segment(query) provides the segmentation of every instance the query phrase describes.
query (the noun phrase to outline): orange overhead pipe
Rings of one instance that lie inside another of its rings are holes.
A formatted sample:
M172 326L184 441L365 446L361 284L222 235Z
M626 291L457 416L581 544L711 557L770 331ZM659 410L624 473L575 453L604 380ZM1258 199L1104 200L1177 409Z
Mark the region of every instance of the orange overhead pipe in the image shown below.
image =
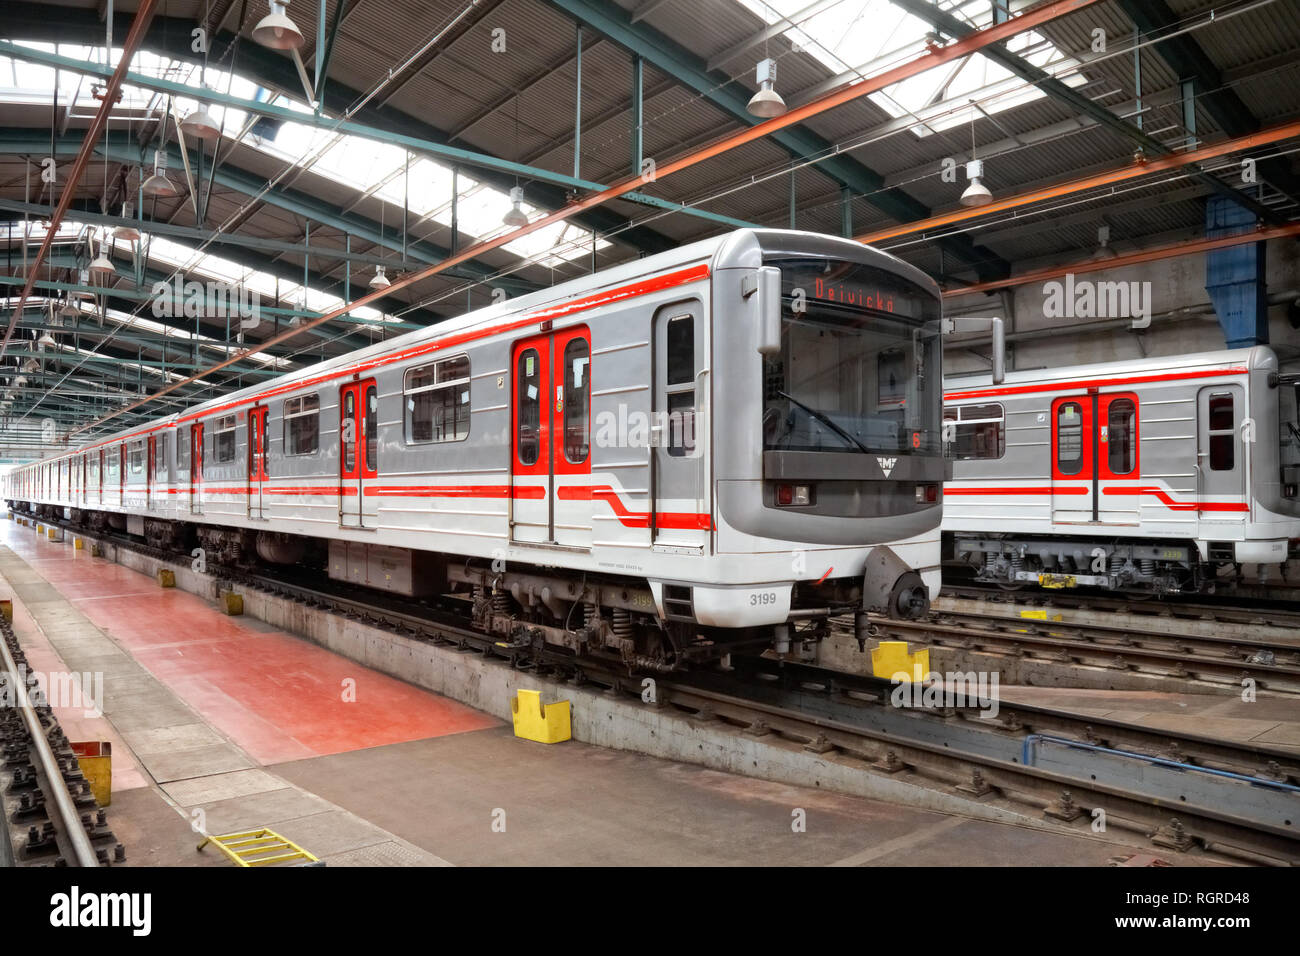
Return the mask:
M128 71L131 59L142 40L153 16L156 0L141 0L124 45L122 56L105 89L102 101L87 131L80 151L75 160L48 226L45 237L31 266L29 274L0 345L0 360L4 356L24 306L34 287L39 269L53 243L56 233L75 195L76 189L86 168Z
M265 350L324 323L536 231L603 204L658 179L690 167L893 84L1063 16L1091 6L1101 0L1049 0L1006 21L972 33L943 47L933 47L926 53L899 66L866 79L850 82L782 115L721 138L705 146L657 166L653 176L636 175L499 236L478 243L433 265L393 280L385 289L373 291L316 319L302 323L258 344L105 416L91 424L100 424L233 364L258 351ZM69 438L91 426L87 424L69 432Z
M1300 235L1300 222L1287 225L1257 229L1242 234L1215 238L1180 242L1105 259L1084 261L1066 265L1054 266L1002 279L989 281L944 291L942 296L946 299L977 293L984 293L1059 277L1068 273L1081 274L1118 268L1183 255L1191 255L1243 244Z
M977 207L963 208L922 220L891 226L855 237L862 243L872 244L894 237L915 233L1041 202L1124 181L1178 168L1231 153L1300 136L1300 121L1272 127L1186 153L1171 155L1153 161L1134 163L1114 170L1032 191Z

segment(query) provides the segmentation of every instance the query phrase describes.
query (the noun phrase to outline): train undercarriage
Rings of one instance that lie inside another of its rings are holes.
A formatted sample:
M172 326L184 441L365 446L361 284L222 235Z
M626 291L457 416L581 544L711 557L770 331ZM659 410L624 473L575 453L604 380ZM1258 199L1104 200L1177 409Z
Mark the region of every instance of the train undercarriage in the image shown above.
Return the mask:
M1035 536L970 535L961 533L944 535L944 563L974 570L974 580L1013 590L1033 586L1053 589L1083 587L1157 596L1187 593L1209 593L1240 578L1242 566L1233 559L1231 546L1210 547L1209 560L1203 560L1197 545L1193 541Z
M434 607L453 609L479 630L514 648L565 649L576 656L619 662L630 670L667 672L727 658L731 653L758 654L769 651L794 660L813 660L816 644L830 634L832 615L852 615L862 647L874 631L862 606L864 581L843 579L796 585L789 621L784 624L733 628L707 627L690 618L690 604L669 584L661 597L664 614L646 580L498 561L371 544L59 507L18 501L13 510L48 520L64 520L88 532L125 534L149 547L189 560L196 571L218 573L224 568L246 573L287 565L318 581L323 576L344 586L353 586ZM914 588L903 588L889 599L911 617L920 609Z

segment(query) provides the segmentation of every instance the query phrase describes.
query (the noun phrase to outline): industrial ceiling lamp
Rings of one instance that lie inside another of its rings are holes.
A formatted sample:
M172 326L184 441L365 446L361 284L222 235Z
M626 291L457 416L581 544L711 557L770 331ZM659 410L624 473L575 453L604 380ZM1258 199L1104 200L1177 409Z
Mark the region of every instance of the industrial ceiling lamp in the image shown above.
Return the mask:
M966 173L970 182L960 198L961 205L968 207L977 207L989 204L992 200L991 191L982 183L983 169L983 161L973 159L966 164Z
M1098 247L1091 258L1095 261L1106 260L1117 258L1117 253L1108 245L1110 237L1110 230L1108 225L1103 225L1098 228Z
M983 184L982 179L984 173L983 164L976 156L976 148L974 118L975 107L974 100L971 100L972 107L971 122L972 149L971 159L966 165L966 173L969 180L969 185L960 197L960 204L967 207L977 207L989 204L992 200L991 191Z
M134 242L140 239L140 232L129 222L134 215L131 203L122 203L121 218L128 221L114 228L112 235L114 239L119 239L128 242Z
M38 351L45 351L47 347L57 346L57 342L49 332L45 330L37 341Z
M756 79L761 88L751 97L746 108L752 115L764 118L770 118L782 115L788 110L783 98L773 89L776 74L776 61L770 57L762 60L757 64Z
M164 198L177 196L180 190L165 176L166 166L166 154L159 148L155 151L154 166L154 172L144 183L142 188L144 195Z
M101 241L99 249L99 253L90 264L89 270L92 275L103 278L115 273L115 269L110 259L105 255Z
M80 313L78 308L72 304L70 292L67 297L63 300L63 304L59 311L59 315L65 319L74 319L78 317Z
M387 288L392 284L385 274L385 267L382 265L377 265L375 274L368 284L371 289L383 289Z
M527 225L529 221L527 216L521 208L523 197L523 189L519 185L510 189L511 209L507 211L503 217L504 224L513 228L517 228Z
M221 138L221 129L201 101L195 110L182 120L180 125L183 132L187 135L207 141Z
M269 0L270 13L261 20L253 29L252 38L261 45L280 50L292 50L302 48L305 39L299 29L287 15L288 0Z

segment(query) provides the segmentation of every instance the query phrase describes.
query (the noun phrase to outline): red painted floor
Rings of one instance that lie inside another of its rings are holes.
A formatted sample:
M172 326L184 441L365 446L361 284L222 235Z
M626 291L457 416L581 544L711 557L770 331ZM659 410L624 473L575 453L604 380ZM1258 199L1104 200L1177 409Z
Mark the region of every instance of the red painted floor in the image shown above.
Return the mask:
M381 674L285 632L264 630L260 623L226 616L198 597L176 589L160 589L149 577L73 549L71 542L50 542L13 522L0 520L0 540L21 556L97 626L210 723L262 764L344 752L496 726L500 722L487 714Z

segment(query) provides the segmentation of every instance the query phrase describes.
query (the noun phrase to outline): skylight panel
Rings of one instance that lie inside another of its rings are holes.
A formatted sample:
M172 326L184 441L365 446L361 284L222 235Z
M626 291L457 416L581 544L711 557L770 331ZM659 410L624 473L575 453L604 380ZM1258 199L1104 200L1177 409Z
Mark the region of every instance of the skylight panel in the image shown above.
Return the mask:
M856 72L868 76L921 53L932 27L887 0L873 0L865 4L838 3L801 21L798 14L809 4L804 0L736 0L769 24L787 24L783 35L805 53L818 59L837 75ZM896 119L914 118L911 132L919 138L969 121L971 112L952 108L975 98L989 115L1044 97L1044 93L978 52L952 65L937 67L868 95L872 102ZM1009 50L1021 54L1034 65L1057 74L1080 65L1035 31L1027 31L1006 42ZM938 3L942 9L977 29L992 24L992 7L986 0L971 0L959 3ZM1077 73L1060 77L1067 85L1078 86L1087 80Z

